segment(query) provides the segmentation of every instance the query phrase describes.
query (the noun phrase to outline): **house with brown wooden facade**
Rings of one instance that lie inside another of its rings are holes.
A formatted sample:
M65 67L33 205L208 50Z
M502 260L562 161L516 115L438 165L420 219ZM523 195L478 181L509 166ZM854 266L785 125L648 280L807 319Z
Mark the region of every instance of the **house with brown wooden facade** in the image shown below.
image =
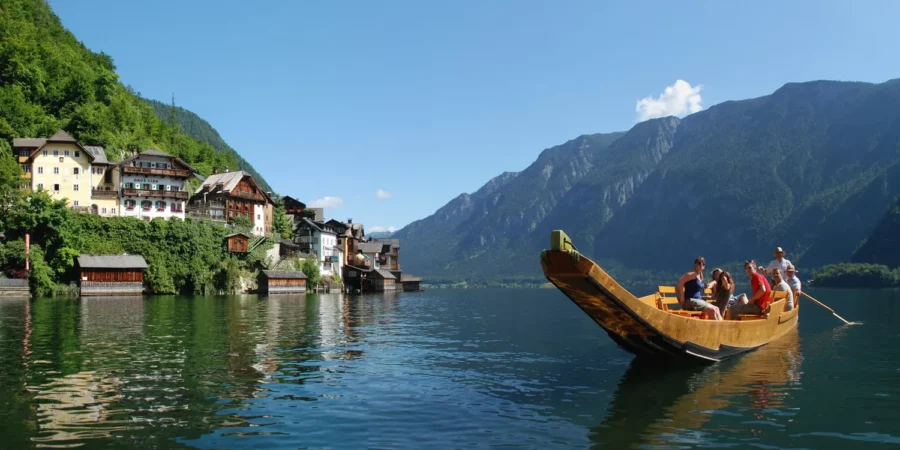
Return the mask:
M141 295L143 291L143 272L148 266L143 257L138 255L82 255L77 258L78 267L80 278L80 296L117 295Z
M225 221L239 217L244 217L250 220L253 224L251 233L260 236L271 234L274 206L273 200L270 195L259 186L250 174L240 171L214 174L207 178L191 197L188 206L188 216L198 218Z
M265 295L280 294L301 294L306 292L307 284L307 276L301 271L289 271L261 270L258 276L258 292Z
M249 252L250 236L244 233L233 233L228 235L224 238L227 251L230 253L245 253Z

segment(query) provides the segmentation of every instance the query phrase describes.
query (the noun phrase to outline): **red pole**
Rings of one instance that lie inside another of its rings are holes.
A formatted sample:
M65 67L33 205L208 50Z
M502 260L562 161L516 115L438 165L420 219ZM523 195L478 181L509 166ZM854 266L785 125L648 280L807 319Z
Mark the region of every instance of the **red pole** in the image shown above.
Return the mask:
M25 265L26 275L29 270L29 263L30 241L30 234L26 233L25 238Z

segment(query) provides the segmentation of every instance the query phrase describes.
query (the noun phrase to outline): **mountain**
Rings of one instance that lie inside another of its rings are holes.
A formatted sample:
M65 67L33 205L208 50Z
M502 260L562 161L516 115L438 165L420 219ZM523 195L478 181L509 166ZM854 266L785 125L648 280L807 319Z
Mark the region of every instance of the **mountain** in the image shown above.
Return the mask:
M5 0L0 3L0 151L9 157L9 145L12 138L49 136L62 127L85 145L99 145L104 147L111 162L120 160L124 152L133 149L156 148L177 156L189 163L203 175L209 175L215 167L240 167L242 159L234 151L218 150L207 141L202 142L161 121L152 108L131 89L120 82L112 59L108 54L91 52L65 28L44 0Z
M266 181L261 174L256 171L251 164L242 157L224 141L216 129L211 126L208 122L189 110L180 107L169 105L152 99L144 99L153 109L156 115L161 121L171 122L173 110L175 115L174 120L182 132L201 142L207 143L221 153L231 155L236 162L236 166L230 166L229 170L242 170L250 174L265 191L272 191L271 187Z
M566 229L582 253L617 267L666 271L685 271L696 256L703 255L715 265L749 259L768 260L775 245L785 247L794 263L812 267L850 259L861 242L871 234L900 188L900 79L878 84L828 81L789 83L770 95L748 100L726 102L680 119L672 117L643 121L624 133L583 136L543 152L533 164L518 174L503 174L472 195L461 195L428 217L399 230L394 236L403 239L404 269L432 278L541 277L537 253L546 246L550 229Z
M884 215L870 236L862 242L853 257L853 262L864 263L882 264L894 268L900 267L900 196L898 196Z

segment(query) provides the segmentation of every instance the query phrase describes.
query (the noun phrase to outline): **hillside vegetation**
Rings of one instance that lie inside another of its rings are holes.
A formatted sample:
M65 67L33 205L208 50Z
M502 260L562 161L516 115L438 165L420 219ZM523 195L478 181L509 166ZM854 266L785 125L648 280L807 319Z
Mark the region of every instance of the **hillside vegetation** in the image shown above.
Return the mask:
M62 127L85 145L99 145L105 147L110 161L119 161L126 150L156 148L180 157L204 175L210 174L215 167L241 167L241 158L233 151L217 150L212 144L194 139L158 118L151 106L120 82L110 55L90 51L65 29L44 0L5 0L0 3L0 150L8 149L11 138L48 136Z

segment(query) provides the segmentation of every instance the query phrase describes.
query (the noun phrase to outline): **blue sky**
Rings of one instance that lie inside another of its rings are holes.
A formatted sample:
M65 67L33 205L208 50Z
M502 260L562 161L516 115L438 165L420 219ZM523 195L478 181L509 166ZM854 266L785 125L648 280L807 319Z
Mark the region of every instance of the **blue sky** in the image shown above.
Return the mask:
M121 79L144 96L168 102L174 92L177 104L199 114L264 175L277 192L307 201L328 204L327 217L363 222L368 227L399 227L430 214L460 193L474 191L494 175L527 167L541 151L582 134L626 130L640 118L669 113L683 114L728 100L768 95L786 82L828 79L880 82L900 76L896 47L900 39L900 2L754 2L682 2L671 4L650 2L546 1L431 2L413 1L190 1L50 0L65 26L93 50L113 56ZM636 111L637 101L649 97L642 115ZM660 98L667 86L674 86L669 95Z

